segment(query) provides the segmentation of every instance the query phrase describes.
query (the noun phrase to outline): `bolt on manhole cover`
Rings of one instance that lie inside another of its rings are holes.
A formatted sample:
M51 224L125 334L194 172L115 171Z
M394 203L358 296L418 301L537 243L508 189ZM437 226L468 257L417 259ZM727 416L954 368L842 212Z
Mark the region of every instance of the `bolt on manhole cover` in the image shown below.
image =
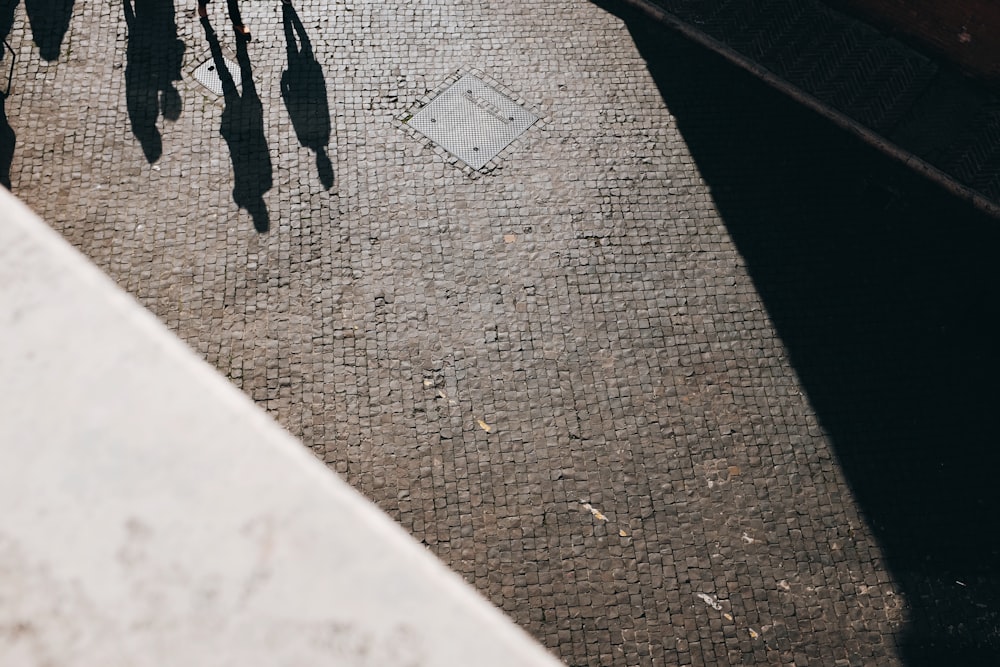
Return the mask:
M408 121L409 125L474 169L480 169L538 120L537 116L523 108L512 99L471 74L466 74L442 92Z
M218 73L216 64L214 59L209 59L197 67L194 72L194 76L196 80L217 95L223 95L224 91L221 79ZM241 72L238 63L232 61L224 58L223 60L232 77L235 86L241 85Z

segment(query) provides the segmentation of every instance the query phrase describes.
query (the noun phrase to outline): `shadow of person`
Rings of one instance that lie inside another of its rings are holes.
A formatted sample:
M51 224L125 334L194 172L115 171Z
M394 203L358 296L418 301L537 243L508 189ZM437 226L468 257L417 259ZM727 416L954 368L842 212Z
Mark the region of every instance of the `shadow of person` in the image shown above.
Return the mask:
M16 138L15 134L8 121L5 106L7 96L0 92L0 183L9 190L11 189L10 170L13 159Z
M0 40L5 40L9 34L13 24L14 11L21 0L0 0Z
M38 46L41 57L45 60L50 62L59 59L63 38L68 30L75 0L25 0L25 7L31 27L34 43Z
M283 23L288 57L288 68L281 75L281 93L298 139L303 146L316 152L318 174L325 189L330 189L334 182L334 173L331 161L326 152L331 133L330 113L325 80L321 66L314 57L310 41L297 14L291 4L282 4Z
M220 132L229 147L234 175L234 186L233 195L235 203L250 214L257 232L266 232L269 228L269 215L262 196L272 187L272 164L264 131L262 103L256 89L245 40L237 37L237 58L242 80L242 95L238 89L224 59L218 39L208 19L202 18L202 22L224 93L225 108L223 112Z
M124 12L128 29L127 64L125 70L127 109L133 132L139 141L148 162L153 163L162 155L162 139L156 124L161 112L166 120L177 120L181 111L181 97L173 82L180 80L184 43L178 38L173 0L124 0Z

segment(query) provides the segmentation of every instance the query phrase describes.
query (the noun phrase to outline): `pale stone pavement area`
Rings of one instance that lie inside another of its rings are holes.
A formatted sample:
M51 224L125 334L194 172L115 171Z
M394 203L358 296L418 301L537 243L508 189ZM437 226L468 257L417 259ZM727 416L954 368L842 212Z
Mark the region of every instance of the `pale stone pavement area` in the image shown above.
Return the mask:
M10 188L231 381L568 665L847 665L995 664L1000 638L995 448L996 360L987 323L997 319L996 222L975 213L699 48L615 7L581 0L369 0L241 3L253 41L237 45L223 1L210 3L208 28L189 4L25 0L6 4L0 25L16 55L5 114L14 138ZM473 172L415 133L404 120L458 72L475 72L503 87L541 118L482 171ZM194 79L198 66L229 59L244 81L218 96Z

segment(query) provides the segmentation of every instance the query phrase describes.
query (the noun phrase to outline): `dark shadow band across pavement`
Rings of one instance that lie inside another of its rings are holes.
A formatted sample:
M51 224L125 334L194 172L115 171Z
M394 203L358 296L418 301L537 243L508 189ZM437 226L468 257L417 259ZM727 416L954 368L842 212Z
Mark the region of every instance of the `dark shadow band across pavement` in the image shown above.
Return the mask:
M898 643L907 665L991 665L1000 653L1000 534L995 528L1000 509L998 441L993 415L1000 398L996 383L1000 366L993 344L1000 308L1000 281L995 270L1000 231L996 221L958 201L711 53L610 3L596 3L624 18L712 194L722 217L747 265L855 495L854 499L876 533L893 577L907 598L909 623Z

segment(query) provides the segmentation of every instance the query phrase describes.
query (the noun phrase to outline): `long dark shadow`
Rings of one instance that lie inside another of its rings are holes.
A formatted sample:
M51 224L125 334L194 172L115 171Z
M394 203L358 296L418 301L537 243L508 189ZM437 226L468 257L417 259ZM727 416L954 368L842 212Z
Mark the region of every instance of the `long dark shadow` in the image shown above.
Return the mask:
M14 13L20 0L0 0L0 41L5 40L12 29Z
M25 0L25 7L31 27L34 43L38 46L41 57L47 61L54 61L59 58L64 37L69 28L73 10L74 0Z
M224 59L219 41L208 19L203 18L202 23L222 85L225 103L220 130L229 147L234 174L234 185L233 196L235 203L251 215L256 230L263 233L269 230L269 216L263 196L273 186L273 169L264 129L262 104L254 83L252 70L245 39L236 39L237 59L241 75L242 95L238 89Z
M165 119L173 121L179 118L182 106L181 97L173 82L180 80L183 55L185 47L183 41L178 39L173 0L124 0L124 12L128 30L127 61L125 72L127 109L133 132L139 141L148 162L155 162L162 155L162 139L157 125L161 112Z
M16 141L16 136L8 121L5 105L7 97L6 94L0 93L0 184L9 190L11 189L11 184L10 171L13 159Z
M5 41L10 32L13 22L13 15L19 0L0 0L0 184L9 190L11 189L10 171L13 159L16 142L16 135L9 123L6 112L6 100L10 93L11 79L14 61L14 54Z
M1000 242L1000 221L988 219L717 57L644 19L597 2L624 19L713 196L832 444L858 505L879 538L886 561L909 606L908 627L898 643L908 665L1000 665L1000 453L996 416L1000 399L996 322L1000 320L1000 281L996 257Z
M227 0L227 9L230 19L235 32L239 38L246 38L249 42L249 30L243 22L239 5L239 0Z
M331 161L326 152L331 133L331 122L326 83L322 68L313 55L311 43L302 23L291 4L282 4L282 12L288 62L288 68L282 73L281 80L282 97L299 141L301 145L315 152L318 174L325 189L330 189L334 182L334 173Z

